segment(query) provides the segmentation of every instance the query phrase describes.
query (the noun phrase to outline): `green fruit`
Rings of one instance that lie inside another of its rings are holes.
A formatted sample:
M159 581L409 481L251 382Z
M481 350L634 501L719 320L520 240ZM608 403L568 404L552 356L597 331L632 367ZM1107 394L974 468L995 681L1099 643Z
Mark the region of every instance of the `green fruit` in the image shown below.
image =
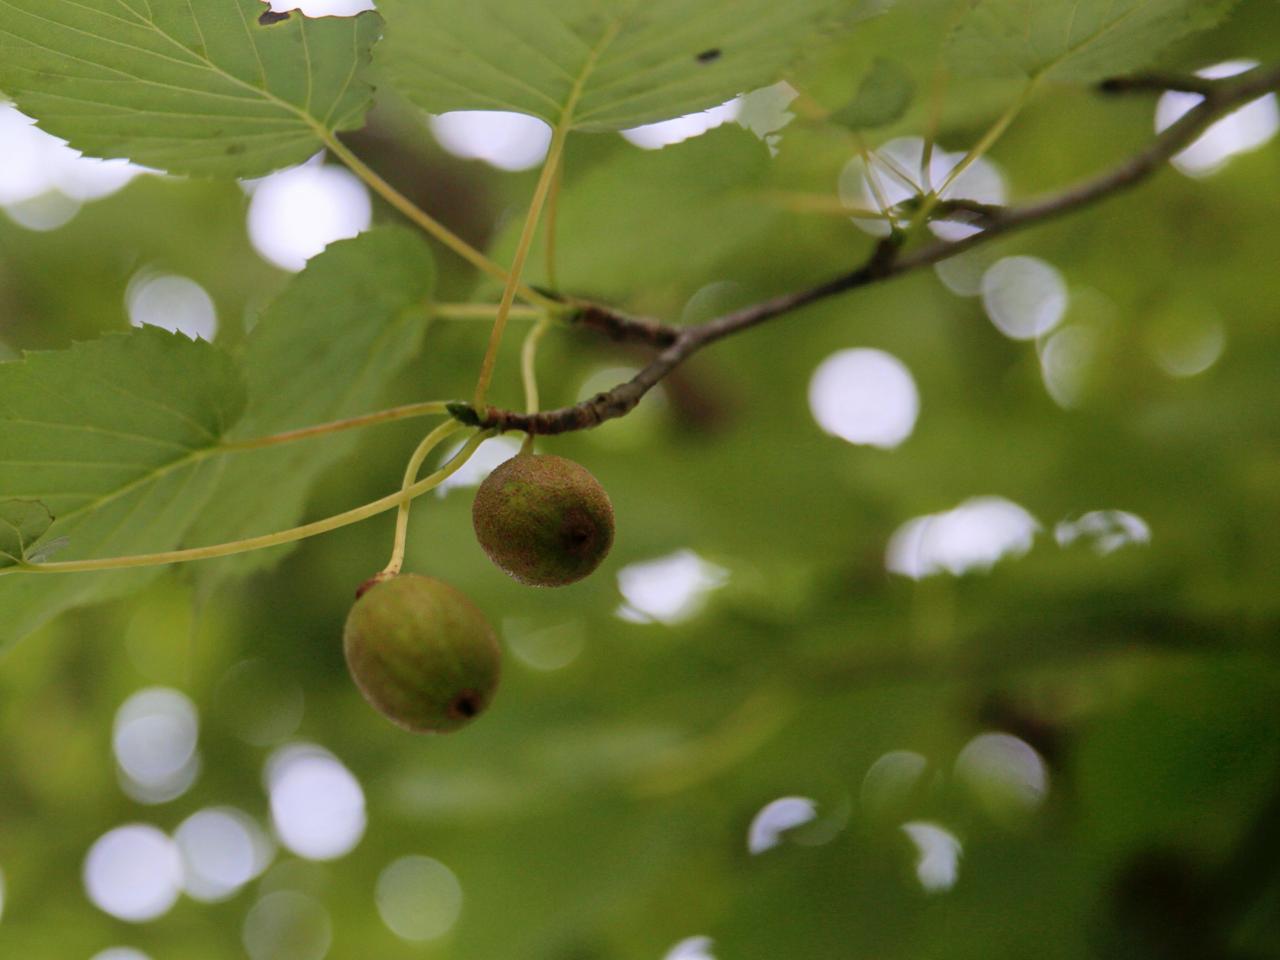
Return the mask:
M413 732L452 732L467 724L488 706L499 680L500 647L484 615L463 594L442 581L416 574L403 574L387 579L374 578L362 585L344 628L344 651L349 671L362 694L379 712L398 725Z
M596 569L611 548L614 532L613 509L608 497L594 476L579 464L555 455L520 454L497 467L479 488L473 504L473 524L479 544L498 567L521 583L538 586L561 586L580 580Z

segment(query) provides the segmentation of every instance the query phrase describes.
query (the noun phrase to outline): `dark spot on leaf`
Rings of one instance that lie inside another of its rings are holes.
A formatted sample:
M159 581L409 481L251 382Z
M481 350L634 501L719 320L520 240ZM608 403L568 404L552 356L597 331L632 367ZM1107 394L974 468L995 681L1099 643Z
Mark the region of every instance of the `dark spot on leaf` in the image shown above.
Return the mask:
M225 152L228 155L237 155L245 152L246 148L244 144L238 143L232 143L226 147Z
M262 13L258 19L259 24L263 26L269 26L287 20L291 15L290 11L280 12L268 10Z
M469 719L478 715L483 707L483 700L475 690L464 690L455 696L448 708L449 715L456 719Z
M696 55L696 60L700 63L706 64L713 62L721 57L722 51L718 48L710 48Z

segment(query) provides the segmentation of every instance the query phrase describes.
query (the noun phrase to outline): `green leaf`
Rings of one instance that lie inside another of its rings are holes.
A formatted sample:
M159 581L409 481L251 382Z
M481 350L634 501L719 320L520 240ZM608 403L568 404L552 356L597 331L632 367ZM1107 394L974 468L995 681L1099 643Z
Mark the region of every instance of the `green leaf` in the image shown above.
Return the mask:
M22 360L0 364L0 497L38 501L55 517L46 534L69 538L66 559L97 558L174 549L213 491L220 463L209 455L243 411L246 390L232 359L210 344L148 326L131 333L78 344L65 351L30 353ZM155 574L150 570L64 574L11 574L0 578L0 647L21 637L64 609L131 592Z
M400 227L383 227L332 245L311 261L270 306L248 337L242 362L249 385L249 408L232 438L255 438L375 410L386 384L419 350L426 324L426 307L434 290L435 270L430 251L418 234ZM216 494L187 539L189 545L224 542L292 527L299 522L314 482L332 465L351 454L360 439L353 431L231 455ZM284 556L288 547L232 557L202 565L199 571L215 580L268 566Z
M915 81L908 69L899 62L878 56L863 78L853 99L832 114L830 119L853 130L868 129L887 125L901 118L912 102L915 92Z
M949 59L956 72L978 76L1020 74L1030 77L1051 76L1055 79L1088 82L1143 66L1165 46L1189 34L1217 25L1236 0L972 0L970 10L949 39Z
M349 18L308 19L296 11L267 23L258 19L268 9L258 0L3 0L0 4L0 87L45 129L93 156L121 157L176 173L242 177L259 175L302 160L317 151L325 134L360 126L373 92L361 76L382 21L372 12Z
M613 156L593 162L561 197L557 247L560 279L567 288L625 301L638 293L693 281L696 286L743 245L759 239L777 217L776 209L757 201L755 193L770 170L769 150L758 138L732 123L701 136L650 153L621 142ZM519 223L510 223L494 243L493 254L499 262L508 262L516 245ZM546 282L541 239L530 257L529 278L535 282Z
M387 20L386 36L376 52L379 68L415 103L434 113L466 109L512 110L533 115L555 124L579 91L570 126L586 130L612 130L654 122L710 107L741 93L777 80L800 55L847 24L877 12L884 3L865 0L708 0L693 7L685 0L481 0L461 4L447 0L385 0L380 6Z
M16 565L28 559L30 549L48 529L54 519L48 508L38 501L13 499L0 502L0 568Z

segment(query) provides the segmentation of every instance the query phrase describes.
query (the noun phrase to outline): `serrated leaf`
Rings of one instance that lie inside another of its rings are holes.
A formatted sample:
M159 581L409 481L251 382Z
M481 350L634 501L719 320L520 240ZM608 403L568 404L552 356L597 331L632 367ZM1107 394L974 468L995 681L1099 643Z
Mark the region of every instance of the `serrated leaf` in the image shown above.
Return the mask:
M45 505L35 500L10 499L0 502L0 568L15 565L29 558L31 548L45 533L54 519Z
M385 0L379 6L387 20L386 36L375 54L381 71L417 104L432 112L468 109L519 111L556 123L578 90L571 127L586 130L620 129L674 117L713 106L743 92L775 81L801 54L854 21L877 12L884 4L873 0L707 0L692 7L687 0L481 0L461 4L447 0Z
M1144 66L1165 46L1189 34L1216 25L1234 4L1236 0L972 0L971 8L949 39L949 59L956 72L975 76L1011 74L1088 82Z
M259 0L1 0L0 5L0 87L45 129L94 157L121 157L175 173L244 177L260 175L307 158L320 147L320 134L360 126L373 92L361 76L382 21L370 11L354 17L309 19L296 10L283 19L259 18L268 8Z
M40 501L55 518L45 536L69 538L65 559L97 558L174 549L213 492L221 458L209 456L244 409L244 383L232 360L215 346L151 327L77 344L66 351L31 353L21 360L0 364L0 497ZM144 584L156 571L141 570L65 574L11 574L0 577L0 647L28 633L63 609L124 594Z
M383 227L332 245L312 260L266 311L249 336L242 359L250 395L248 411L234 432L234 439L262 436L364 413L375 409L386 383L412 359L420 347L426 324L426 308L434 289L435 271L430 250L417 233L400 227ZM186 540L191 545L223 542L288 528L300 521L312 485L325 470L352 453L360 438L348 431L326 437L235 454L230 456L217 492ZM201 564L198 573L216 580L266 567L283 557L287 547Z
M887 125L901 118L912 102L915 92L915 81L908 69L899 62L878 56L861 81L853 100L831 114L830 120L854 130L869 129Z

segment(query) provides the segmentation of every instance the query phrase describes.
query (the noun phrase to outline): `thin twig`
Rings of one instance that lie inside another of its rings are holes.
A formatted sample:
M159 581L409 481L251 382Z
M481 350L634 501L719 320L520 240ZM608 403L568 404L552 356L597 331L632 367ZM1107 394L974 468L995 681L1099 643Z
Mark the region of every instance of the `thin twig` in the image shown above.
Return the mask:
M1263 94L1280 89L1280 66L1273 65L1213 83L1205 88L1204 99L1138 153L1109 170L1053 194L1011 207L986 207L973 211L983 230L959 241L935 241L901 254L897 237L881 241L863 266L810 289L788 293L687 328L672 327L653 321L634 321L599 305L585 305L578 321L622 338L640 340L661 347L661 352L629 381L573 406L531 414L491 407L480 410L466 404L450 404L450 414L465 423L501 431L518 430L533 434L554 434L590 428L630 412L647 392L690 356L709 344L821 300L935 264L1008 233L1048 221L1086 207L1145 181L1218 119Z
M427 477L404 489L353 509L316 521L273 533L219 544L147 554L48 562L26 562L0 569L0 576L9 575L65 573L121 569L162 565L235 555L298 541L356 523L390 510L433 489L464 465L480 444L492 435L492 431L485 430L475 433L449 462Z
M389 204L426 233L481 271L499 280L511 282L507 272L448 228L425 212L378 174L335 135L326 131L320 131L320 138L329 151ZM520 283L515 281L516 292L529 303L549 305L549 299L526 285Z
M1206 95L1213 89L1217 81L1195 75L1160 73L1154 72L1109 78L1098 85L1102 93L1113 94L1136 92L1158 92L1176 91Z
M266 436L224 442L220 446L212 448L212 452L239 452L274 446L380 423L425 416L444 414L449 404L445 401L429 401L406 405Z
M572 301L568 303L577 307L576 312L569 315L567 321L606 335L613 340L645 343L658 348L665 348L673 344L680 335L681 329L652 318L630 316L597 303Z

